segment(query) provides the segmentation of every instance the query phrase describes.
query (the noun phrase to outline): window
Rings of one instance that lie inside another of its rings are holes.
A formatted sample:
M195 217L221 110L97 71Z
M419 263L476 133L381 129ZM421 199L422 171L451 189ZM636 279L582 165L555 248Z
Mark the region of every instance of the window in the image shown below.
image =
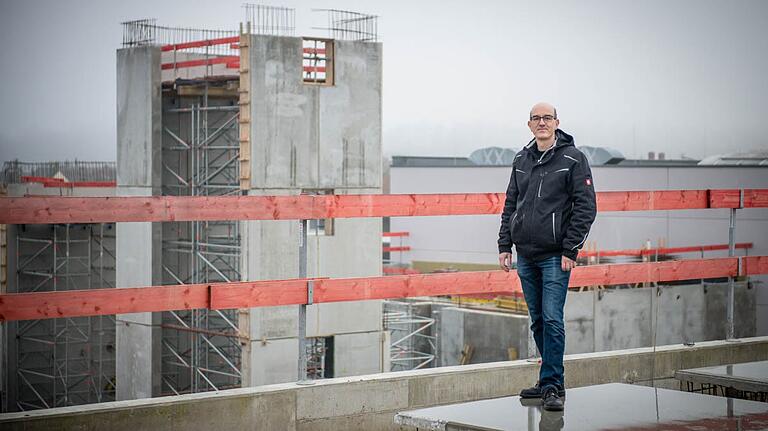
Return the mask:
M332 217L327 219L312 219L308 221L307 235L326 236L330 236L334 235L334 220ZM315 195L333 195L333 189L306 189L302 190L302 194Z
M325 85L329 86L333 85L333 40L327 39L303 39L303 73L303 81L308 84Z

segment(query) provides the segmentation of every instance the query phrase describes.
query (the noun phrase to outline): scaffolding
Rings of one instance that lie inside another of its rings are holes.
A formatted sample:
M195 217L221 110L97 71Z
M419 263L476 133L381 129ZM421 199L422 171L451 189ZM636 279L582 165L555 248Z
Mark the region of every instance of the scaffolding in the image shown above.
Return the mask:
M115 400L115 317L105 316L52 319L14 322L8 329L13 336L12 356L9 361L8 381L12 383L10 402L4 409L28 410L76 405ZM17 225L15 243L17 260L14 288L16 293L111 288L115 286L115 235L114 224L96 224Z
M206 79L179 82L163 91L163 194L177 196L220 196L241 194L239 180L239 111L236 78L217 80ZM237 310L214 310L200 309L167 312L163 314L162 346L162 394L192 393L241 386L241 336L239 331ZM240 224L236 220L163 223L163 262L164 284L231 282L240 280ZM235 88L231 93L210 91L217 86L221 88Z
M391 371L401 371L432 367L435 363L437 348L436 337L432 334L436 320L432 317L422 316L414 309L414 304L410 302L385 301L384 329L390 331L391 336L390 351Z

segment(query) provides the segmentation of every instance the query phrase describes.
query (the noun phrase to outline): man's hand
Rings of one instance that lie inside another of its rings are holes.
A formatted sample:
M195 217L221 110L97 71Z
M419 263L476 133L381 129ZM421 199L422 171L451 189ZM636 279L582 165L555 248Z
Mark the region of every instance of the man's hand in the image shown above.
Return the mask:
M511 264L512 254L507 252L504 252L499 254L499 262L501 269L505 271L505 272L509 272L511 268Z
M561 261L561 269L564 271L569 271L572 269L576 266L576 261L573 260L563 255Z

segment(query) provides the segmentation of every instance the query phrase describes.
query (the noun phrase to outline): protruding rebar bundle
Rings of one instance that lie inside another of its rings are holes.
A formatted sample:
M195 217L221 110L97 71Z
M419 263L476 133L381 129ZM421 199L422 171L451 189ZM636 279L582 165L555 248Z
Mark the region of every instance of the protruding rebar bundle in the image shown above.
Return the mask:
M313 9L314 12L323 12L327 13L327 27L318 29L323 29L328 31L328 37L332 39L374 42L378 41L378 16L351 11L332 9Z
M278 36L293 36L295 29L295 10L291 8L270 6L245 3L243 7L245 11L245 22L250 23L249 29L252 34L256 34Z

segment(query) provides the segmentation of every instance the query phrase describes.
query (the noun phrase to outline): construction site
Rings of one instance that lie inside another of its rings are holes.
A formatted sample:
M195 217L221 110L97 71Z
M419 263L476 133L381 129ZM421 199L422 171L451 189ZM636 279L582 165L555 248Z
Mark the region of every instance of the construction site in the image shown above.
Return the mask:
M537 380L540 359L529 330L530 318L517 273L498 270L496 240L513 153L484 148L467 158L384 156L382 125L383 48L375 15L331 9L315 10L327 23L321 36L296 36L296 11L283 7L244 5L244 19L231 31L162 26L152 19L122 22L122 44L116 48L116 161L5 161L0 172L0 427L4 430L284 429L289 430L372 429L768 429L768 156L711 161L623 159L610 150L589 153L597 192L598 216L571 276L565 311L567 408L555 418L535 406L522 406L514 396ZM724 366L728 372L695 371Z

